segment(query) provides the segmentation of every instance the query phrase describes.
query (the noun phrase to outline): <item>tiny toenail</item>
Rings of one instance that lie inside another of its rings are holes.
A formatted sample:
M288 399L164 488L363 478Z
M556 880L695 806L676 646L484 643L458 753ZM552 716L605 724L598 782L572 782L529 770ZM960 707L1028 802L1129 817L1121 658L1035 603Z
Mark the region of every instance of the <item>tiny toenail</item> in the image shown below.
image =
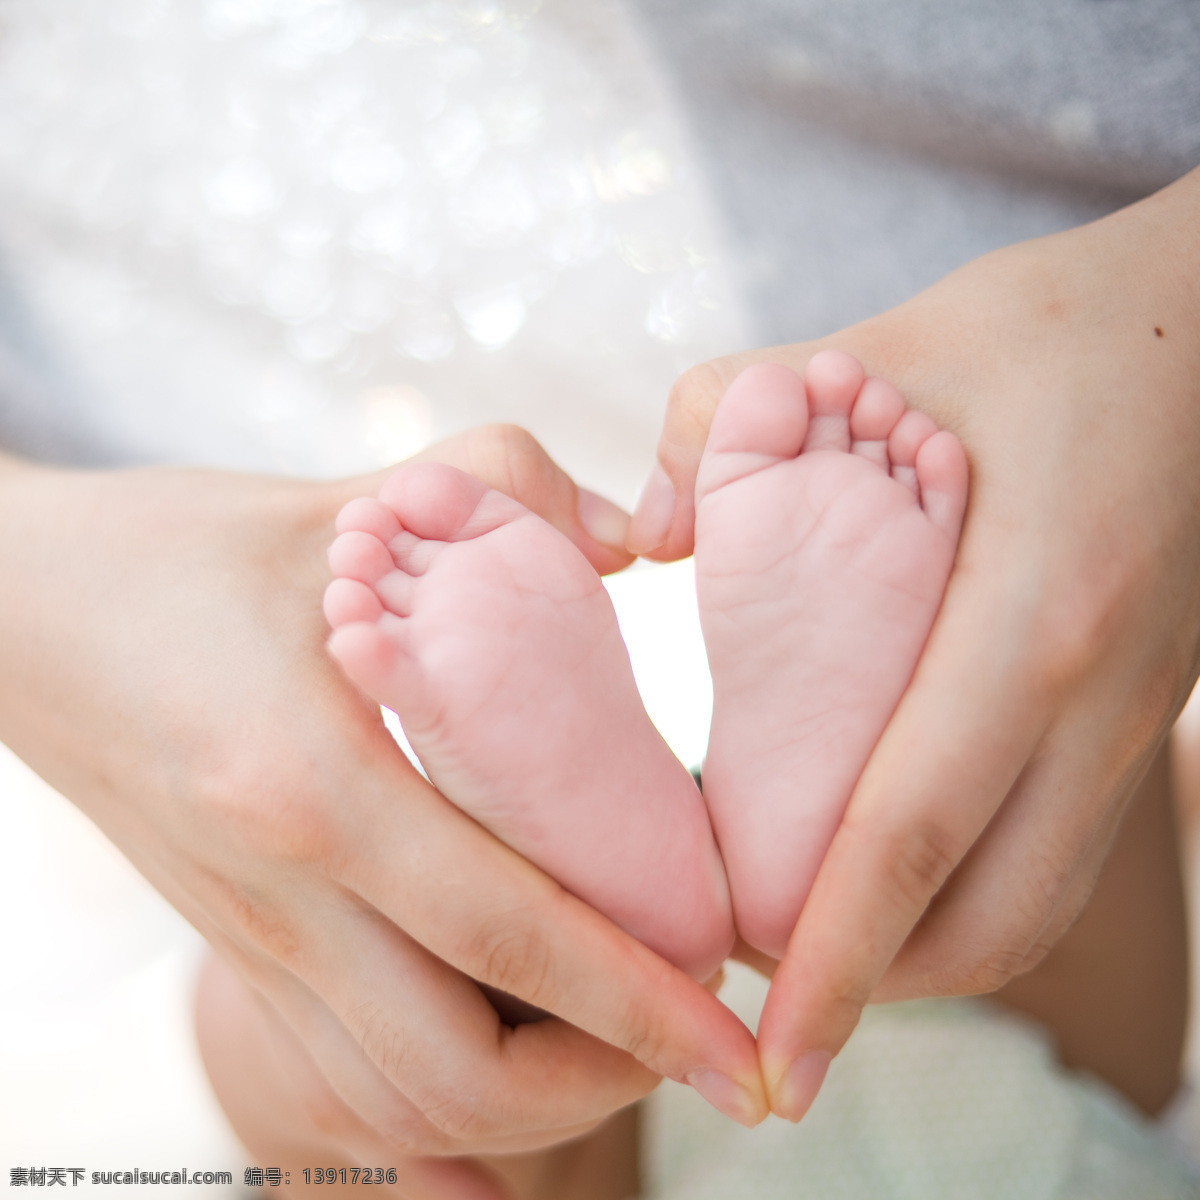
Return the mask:
M752 1127L761 1117L748 1090L728 1076L716 1069L702 1068L687 1074L685 1081L716 1109L741 1124Z
M665 543L669 534L674 515L676 500L674 488L669 478L660 466L656 466L648 480L632 519L625 544L631 553L644 554L657 549Z
M793 1122L799 1122L808 1111L820 1090L832 1060L832 1056L828 1051L814 1050L805 1053L795 1060L783 1075L772 1107L777 1114Z
M578 500L578 514L581 525L594 540L607 547L623 549L630 524L630 516L616 505L603 497L581 487Z

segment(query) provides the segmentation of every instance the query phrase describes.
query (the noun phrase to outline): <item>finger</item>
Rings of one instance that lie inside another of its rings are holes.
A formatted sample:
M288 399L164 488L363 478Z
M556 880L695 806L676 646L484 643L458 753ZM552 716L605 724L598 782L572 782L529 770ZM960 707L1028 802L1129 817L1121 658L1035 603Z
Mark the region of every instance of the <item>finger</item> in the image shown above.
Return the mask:
M559 1019L548 1019L510 1029L471 979L449 966L376 913L363 913L345 928L338 959L327 961L334 985L326 998L364 1054L381 1069L371 1110L380 1117L388 1083L401 1091L431 1125L431 1132L442 1138L441 1153L469 1146L472 1152L534 1148L562 1138L556 1131L589 1126L638 1099L654 1087L658 1077L621 1052ZM363 965L362 951L375 955L369 967ZM356 1107L373 1098L360 1090ZM408 1126L407 1112L400 1110L402 1128Z
M826 1066L852 1032L869 996L936 893L994 815L1043 733L1048 704L1028 702L1038 687L1023 677L1023 658L996 652L996 648L1030 645L1028 607L1007 597L960 599L978 570L965 546L954 581L914 679L862 775L771 986L758 1033L763 1069L775 1112L797 1121L816 1095ZM1022 588L1021 566L1009 562L1017 593L1037 597L1037 587ZM994 568L1004 572L1007 556L993 546Z
M397 1146L368 1126L340 1097L286 1021L262 993L248 985L234 968L213 954L203 969L197 999L197 1034L205 1065L226 1113L242 1141L261 1159L293 1169L295 1185L300 1185L304 1166L336 1164L349 1167L366 1163L395 1168L398 1179L395 1185L382 1184L382 1194L429 1200L507 1200L506 1194L487 1173L471 1162L401 1155Z
M405 1155L532 1150L582 1131L651 1090L659 1078L630 1055L556 1019L539 1022L537 1038L508 1039L497 1014L470 980L432 955L357 899L339 891L333 904L306 874L291 888L254 889L238 902L243 928L227 930L206 915L215 902L200 885L181 907L210 943L283 1012L346 1104ZM212 877L204 882L223 896L227 885ZM441 1121L426 1116L424 1105Z
M449 1155L530 1152L586 1132L617 1109L642 1097L658 1079L609 1046L585 1060L573 1054L576 1045L562 1045L562 1062L571 1061L567 1071L553 1068L531 1107L514 1090L489 1099L481 1097L482 1081L458 1087L458 1076L471 1070L470 1055L496 1056L502 1027L475 985L413 944L412 954L359 931L356 944L387 953L399 969L387 975L400 983L397 991L373 992L365 1004L360 993L346 1007L348 988L329 997L349 1014L344 1019L293 979L276 989L289 1025L309 1049L335 1094L378 1139L408 1155ZM403 1027L391 1024L378 999L383 993L404 1019ZM351 986L377 988L379 980L352 979ZM572 1030L572 1043L595 1042ZM462 1070L448 1061L457 1056L464 1060ZM454 1040L466 1030L469 1046ZM507 1123L501 1129L489 1115ZM575 1077L563 1084L568 1071Z
M347 1112L395 1152L408 1156L526 1152L576 1136L652 1089L659 1079L628 1055L557 1020L542 1022L557 1034L512 1053L497 1015L472 982L437 959L372 911L327 912L325 921L315 920L310 896L304 919L315 938L292 962L323 982L321 995L277 962L245 952L219 934L210 940L269 1000L310 1055L339 1102L325 1107L321 1089L315 1087L309 1122L343 1143L358 1126L347 1120ZM530 1088L521 1077L541 1070L541 1084Z
M1127 715L1130 708L1147 715L1156 709L1153 695L1129 696L1128 671L1121 662L1111 664L1104 678L1090 678L1087 691L1067 709L1069 715L1048 734L991 824L932 905L883 978L874 998L884 1000L933 995L974 994L992 991L1036 965L1072 923L1086 903L1126 807L1156 750L1129 737Z
M435 956L472 978L516 996L572 1023L542 1022L505 1032L494 1013L475 1006L461 1035L464 1053L446 1061L445 1088L489 1096L513 1095L523 1107L521 1120L546 1122L555 1103L545 1098L549 1080L560 1077L565 1062L591 1063L613 1071L611 1046L628 1052L655 1073L690 1082L725 1113L753 1125L766 1113L754 1042L747 1028L707 991L563 889L443 799L430 785L413 783L402 811L390 796L381 796L360 832L361 842L341 866L343 884L372 904ZM559 1124L588 1116L558 1113ZM567 1074L562 1086L578 1086L578 1077ZM601 1041L580 1040L580 1029ZM645 1087L645 1076L636 1075L635 1086Z
M516 500L566 535L602 574L628 566L633 556L624 548L629 516L613 503L591 491L578 487L527 431L511 425L493 425L474 429L424 450L416 459L447 463L473 475L484 483Z

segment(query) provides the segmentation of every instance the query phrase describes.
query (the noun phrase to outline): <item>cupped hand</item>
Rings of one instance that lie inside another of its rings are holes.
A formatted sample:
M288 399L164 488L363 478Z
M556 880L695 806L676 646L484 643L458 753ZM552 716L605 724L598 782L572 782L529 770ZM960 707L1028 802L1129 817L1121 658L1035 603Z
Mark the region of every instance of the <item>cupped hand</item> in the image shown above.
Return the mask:
M712 412L731 380L750 362L777 361L798 369L821 347L844 347L962 439L972 463L971 499L955 569L916 675L862 775L773 981L758 1034L764 1073L776 1112L799 1120L868 1000L987 992L1037 963L1086 902L1127 799L1183 704L1200 670L1200 171L1155 196L1092 225L1001 251L969 264L901 307L819 342L734 356L689 372L672 392L659 463L630 529L629 549L666 560L692 549L692 487Z
M348 498L374 493L382 477L323 485L180 469L88 474L48 470L5 459L0 461L0 615L0 737L101 826L154 884L280 1010L346 1104L401 1152L441 1155L533 1147L596 1121L652 1089L659 1075L688 1078L748 1123L766 1109L752 1036L714 997L563 890L446 801L409 766L372 708L344 680L326 653L321 600L335 515ZM561 528L601 571L625 565L623 518L597 497L579 492L526 434L498 427L459 437L429 452L510 493ZM515 995L559 1017L511 1029L503 1025L473 979Z

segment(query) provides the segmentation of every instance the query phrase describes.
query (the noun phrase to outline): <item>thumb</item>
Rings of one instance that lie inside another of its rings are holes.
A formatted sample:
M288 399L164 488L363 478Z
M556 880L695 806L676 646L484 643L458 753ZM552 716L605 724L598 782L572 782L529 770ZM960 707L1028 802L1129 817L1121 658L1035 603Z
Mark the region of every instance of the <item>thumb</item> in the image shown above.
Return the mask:
M490 487L513 498L564 534L584 555L600 574L621 570L635 557L624 547L630 517L616 505L596 493L580 487L553 460L530 433L514 425L496 424L475 428L432 445L408 461L435 461L461 469ZM362 483L376 491L390 471L374 475Z

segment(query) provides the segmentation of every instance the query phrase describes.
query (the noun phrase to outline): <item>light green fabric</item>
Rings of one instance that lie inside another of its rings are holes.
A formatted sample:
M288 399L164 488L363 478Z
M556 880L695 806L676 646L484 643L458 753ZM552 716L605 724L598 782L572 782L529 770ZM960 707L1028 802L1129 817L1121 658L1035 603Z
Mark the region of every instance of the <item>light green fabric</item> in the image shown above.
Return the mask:
M721 1118L687 1088L665 1083L651 1102L647 1123L649 1194L656 1200L1150 1200L1200 1198L1200 1180L1147 1122L1098 1082L1059 1069L1043 1032L983 1002L955 1000L913 1003L869 1010L853 1039L831 1069L826 1085L806 1120L798 1128L773 1118L755 1130L744 1130ZM728 1001L743 1015L752 1017L762 989L739 973Z

